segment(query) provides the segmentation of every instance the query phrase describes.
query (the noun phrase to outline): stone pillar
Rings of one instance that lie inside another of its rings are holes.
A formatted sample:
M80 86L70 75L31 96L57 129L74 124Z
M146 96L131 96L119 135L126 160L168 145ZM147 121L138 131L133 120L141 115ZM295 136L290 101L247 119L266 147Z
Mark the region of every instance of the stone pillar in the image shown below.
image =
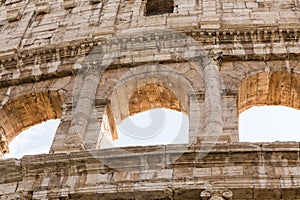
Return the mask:
M204 78L206 87L205 94L205 125L206 141L217 141L220 135L221 136L222 135L223 127L222 105L221 88L221 79L217 65L214 61L209 61L204 67Z
M93 109L91 114L90 117L89 123L87 125L85 133L83 139L84 145L86 149L99 149L100 147L99 145L101 141L100 141L102 136L101 131L101 125L103 122L103 118L105 115L106 105L107 104L103 102L103 103L95 105L95 109Z
M9 148L8 143L4 129L1 126L0 131L0 160L5 154L9 153Z
M87 129L90 122L94 122L96 117L94 107L95 109L95 97L97 89L98 84L100 79L100 74L96 67L87 66L85 70L82 74L76 76L81 80L76 83L81 85L74 86L78 88L75 92L75 100L73 103L75 107L73 109L73 118L71 126L68 134L67 141L79 141L83 146L87 136ZM74 145L79 147L81 145L73 143L69 145Z

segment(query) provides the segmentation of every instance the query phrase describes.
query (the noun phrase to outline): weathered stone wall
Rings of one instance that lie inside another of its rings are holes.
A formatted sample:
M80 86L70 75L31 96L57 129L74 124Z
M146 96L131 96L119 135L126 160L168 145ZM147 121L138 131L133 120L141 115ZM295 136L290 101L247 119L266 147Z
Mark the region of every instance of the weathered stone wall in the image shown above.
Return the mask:
M299 0L247 0L174 0L174 12L157 15L145 15L146 1L138 0L92 0L88 1L70 0L41 1L35 0L5 0L0 2L0 145L1 155L8 152L8 143L24 129L48 119L60 118L61 122L55 136L50 155L28 156L19 161L13 159L1 161L0 192L1 199L164 199L299 199L299 143L251 144L214 144L238 142L238 114L254 105L286 105L299 109L299 91L298 82L300 47ZM189 115L190 145L184 145L105 150L100 151L103 134L111 135L112 139L117 138L116 125L131 114L130 108L156 107L158 102L162 107L173 108L162 101L156 101L156 96L148 95L155 101L145 104L149 98L138 103L130 98L146 84L156 85L156 89L166 88L176 96L179 105L174 108Z
M175 9L174 13L150 16L144 16L145 1L101 1L94 3L87 1L51 1L46 3L48 8L46 13L39 13L40 1L28 1L7 1L1 5L0 29L1 41L1 49L2 55L11 55L15 52L23 51L36 48L41 48L47 46L48 49L53 46L55 47L64 46L74 41L81 42L98 38L108 37L115 34L139 32L143 30L163 29L182 30L186 30L190 33L195 31L200 32L203 41L218 43L221 38L225 39L230 43L234 41L238 43L235 46L236 50L243 49L243 45L238 45L240 38L247 38L251 40L260 39L277 41L276 34L282 37L290 35L289 40L297 36L297 30L299 14L299 4L297 0L281 1L269 1L265 0L247 1L223 1L219 0L209 1L202 0L186 1L175 1ZM65 8L65 2L74 2L74 6ZM226 54L236 54L239 52L226 52ZM13 21L9 18L17 14ZM208 41L205 37L212 38Z
M184 145L170 146L159 146L135 148L125 148L75 152L68 154L25 156L20 160L10 159L0 161L0 170L7 172L0 177L0 193L1 199L133 199L172 199L176 200L187 199L205 199L202 191L210 192L230 190L233 194L232 199L242 200L251 199L300 199L299 186L300 182L299 169L299 143L291 142L289 143L241 143L226 145L217 145L209 152L205 152L201 145L194 145L189 147Z
M148 16L144 16L145 5L146 1L139 0L135 1L95 1L95 3L90 3L93 1L64 0L56 0L45 3L47 8L45 12L39 12L43 5L43 1L23 0L7 1L1 5L0 15L1 51L21 49L26 49L39 48L46 45L55 44L77 40L84 40L98 37L105 37L105 34L110 34L141 31L141 30L162 29L168 28L177 30L181 28L209 30L227 29L232 28L236 29L258 27L263 29L276 27L281 28L291 27L292 30L297 27L299 15L299 4L298 0L275 1L263 0L255 0L247 1L239 0L235 1L225 0L193 0L189 1L177 0L174 1L175 7L174 13L160 15ZM70 2L72 6L66 5Z

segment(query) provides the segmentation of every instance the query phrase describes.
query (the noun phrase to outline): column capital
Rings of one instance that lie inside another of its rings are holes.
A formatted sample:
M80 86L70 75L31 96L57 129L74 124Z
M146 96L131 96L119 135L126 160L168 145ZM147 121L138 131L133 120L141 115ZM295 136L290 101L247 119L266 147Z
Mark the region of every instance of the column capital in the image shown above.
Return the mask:
M202 200L232 200L233 193L231 192L233 191L227 190L206 190L202 191L200 195L201 199Z
M221 51L217 51L219 52L212 50L210 50L205 58L204 58L203 62L203 66L204 70L207 66L211 66L211 65L215 66L219 66L222 60L223 54L223 52Z

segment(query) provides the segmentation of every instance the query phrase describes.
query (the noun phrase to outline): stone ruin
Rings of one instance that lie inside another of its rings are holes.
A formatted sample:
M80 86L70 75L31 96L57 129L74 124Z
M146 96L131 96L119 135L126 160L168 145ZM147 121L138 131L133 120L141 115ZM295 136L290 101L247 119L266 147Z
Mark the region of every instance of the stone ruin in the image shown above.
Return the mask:
M61 119L49 154L25 156L21 159L5 159L0 161L0 199L35 199L68 200L89 199L125 199L147 199L252 200L300 199L300 142L240 143L238 133L238 115L253 106L270 105L282 105L300 109L300 21L299 0L81 0L1 0L0 5L0 157L9 152L9 143L23 130L50 119ZM146 111L153 108L166 108L184 113L189 119L188 144L174 144L138 147L113 148L111 142L118 138L117 126L129 116Z

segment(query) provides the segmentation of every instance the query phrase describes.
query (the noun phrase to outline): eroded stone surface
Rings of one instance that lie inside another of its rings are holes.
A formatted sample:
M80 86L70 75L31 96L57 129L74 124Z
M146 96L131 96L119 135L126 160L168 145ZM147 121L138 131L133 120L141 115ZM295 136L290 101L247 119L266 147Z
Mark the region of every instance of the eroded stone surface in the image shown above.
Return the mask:
M254 105L284 105L299 109L299 87L298 81L300 49L299 44L299 2L295 0L276 1L260 0L190 0L156 0L151 1L134 0L55 0L51 1L23 0L6 0L0 2L0 156L9 151L8 143L24 129L48 119L61 118L61 122L55 136L50 155L27 156L20 160L9 159L0 162L0 199L209 199L299 199L299 143L265 143L255 144L241 143L210 145L208 144L238 142L238 114ZM143 111L154 106L167 107L182 111L189 116L190 145L161 146L138 148L96 150L102 146L101 137L106 133L112 140L118 138L116 125L132 114ZM147 92L152 90L149 84L162 91L159 95ZM164 96L166 92L165 88L170 89L169 97ZM146 100L135 102L146 95ZM104 127L100 135L100 127Z
M299 143L240 143L228 145L221 144L217 145L204 157L199 157L203 152L201 145L187 146L164 146L125 148L76 152L65 154L26 156L19 160L10 159L0 161L0 169L6 172L0 179L0 186L1 198L14 199L16 195L32 194L32 199L56 199L60 198L75 199L93 198L104 199L162 199L243 199L296 199L300 198L298 190L299 180ZM205 190L209 194L204 196Z

